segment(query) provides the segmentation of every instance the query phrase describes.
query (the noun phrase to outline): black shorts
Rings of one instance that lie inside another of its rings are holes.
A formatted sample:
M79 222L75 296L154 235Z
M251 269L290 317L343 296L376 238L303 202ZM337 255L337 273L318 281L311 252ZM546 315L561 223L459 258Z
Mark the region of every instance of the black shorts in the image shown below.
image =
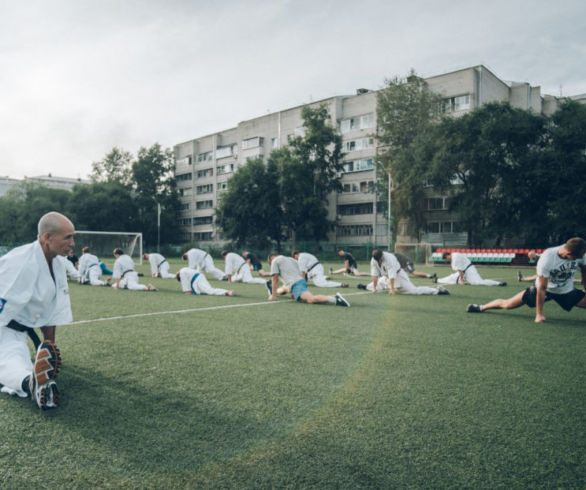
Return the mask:
M575 289L565 294L556 294L546 291L545 301L553 300L557 302L564 310L569 311L585 297L586 293L582 290ZM522 299L523 303L532 308L536 307L537 290L537 286L531 286L525 290Z
M409 273L413 273L415 269L414 265L412 261L407 261L405 264L405 270L409 272Z

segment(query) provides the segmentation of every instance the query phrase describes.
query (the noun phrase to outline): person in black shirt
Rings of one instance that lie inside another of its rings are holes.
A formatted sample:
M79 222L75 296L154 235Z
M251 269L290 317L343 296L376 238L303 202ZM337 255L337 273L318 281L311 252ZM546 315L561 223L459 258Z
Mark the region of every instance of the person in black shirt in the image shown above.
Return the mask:
M358 270L356 261L352 254L343 250L339 250L338 255L344 259L345 267L334 271L330 267L330 274L336 274L343 273L347 275L360 276L370 276L370 273L363 273Z
M263 270L261 261L255 254L248 251L243 251L241 255L246 261L249 264L251 271L255 271L262 277L269 277L271 274Z

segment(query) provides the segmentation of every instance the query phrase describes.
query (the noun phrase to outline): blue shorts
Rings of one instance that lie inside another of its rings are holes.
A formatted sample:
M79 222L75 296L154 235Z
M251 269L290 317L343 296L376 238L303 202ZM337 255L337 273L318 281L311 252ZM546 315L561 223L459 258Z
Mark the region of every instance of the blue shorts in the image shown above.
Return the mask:
M306 280L302 279L293 284L291 288L291 293L297 301L302 301L300 298L301 294L308 290L307 284Z

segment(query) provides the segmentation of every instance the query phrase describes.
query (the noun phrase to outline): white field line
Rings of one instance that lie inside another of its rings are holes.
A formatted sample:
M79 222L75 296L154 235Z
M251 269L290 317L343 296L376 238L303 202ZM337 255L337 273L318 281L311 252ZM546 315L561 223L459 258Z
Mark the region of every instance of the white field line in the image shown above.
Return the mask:
M247 303L228 305L205 307L176 310L171 310L155 312L141 313L99 318L75 321L64 325L77 325L98 322L126 319L174 314L179 314L204 311L209 311L233 308L278 304L285 304L285 300L267 301L256 303ZM361 292L345 294L344 296L351 296L365 294L365 293Z

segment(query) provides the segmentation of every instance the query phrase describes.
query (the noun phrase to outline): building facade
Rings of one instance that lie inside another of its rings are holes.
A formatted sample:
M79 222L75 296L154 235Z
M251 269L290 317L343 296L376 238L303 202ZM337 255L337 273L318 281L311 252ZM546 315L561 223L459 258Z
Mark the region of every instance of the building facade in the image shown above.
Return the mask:
M180 219L186 241L211 244L223 242L221 230L215 225L214 210L229 185L230 175L250 158L261 157L266 159L270 152L285 145L294 136L303 135L302 105L241 122L235 127L175 145L174 149L176 161L175 173L182 204ZM389 223L377 204L375 185L378 179L390 179L390 175L377 175L376 163L377 146L376 137L376 92L360 88L355 95L335 96L309 105L324 105L328 108L332 125L338 129L343 139L344 163L342 179L343 190L329 198L329 219L335 220L337 224L329 239L336 242L356 245L367 244L384 247L390 242ZM558 99L552 96L542 96L540 88L526 83L504 82L484 66L480 65L426 79L430 89L443 97L445 111L457 117L487 103L508 101L512 106L550 115L557 109ZM428 213L428 229L424 237L411 237L406 222L398 223L398 241L408 242L420 240L439 245L461 245L466 243L466 234L460 231L456 218L449 213L447 198L430 193L424 204Z

